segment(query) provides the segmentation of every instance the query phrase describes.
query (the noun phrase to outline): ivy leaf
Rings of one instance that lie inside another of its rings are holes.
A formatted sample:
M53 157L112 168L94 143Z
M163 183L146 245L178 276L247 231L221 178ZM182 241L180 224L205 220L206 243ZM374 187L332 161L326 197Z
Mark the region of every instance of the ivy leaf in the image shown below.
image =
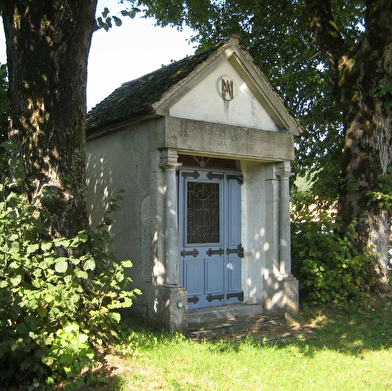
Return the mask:
M41 244L41 248L43 251L47 251L51 249L52 247L52 243L50 242L44 242L42 243Z
M20 275L18 275L10 279L13 286L17 286L21 283L22 279L22 276Z
M61 261L57 261L55 265L55 269L57 273L66 273L66 272L68 268L68 262L64 260L59 260ZM62 259L61 257L60 259Z
M48 304L49 303L55 300L55 298L52 294L48 293L45 296L45 300Z
M29 254L33 253L38 250L40 245L39 244L39 243L35 244L29 244L27 247L27 253Z
M83 268L85 271L90 270L95 270L96 264L94 259L91 258L89 259L84 263Z
M75 270L75 274L77 278L84 279L88 279L88 273L86 271L78 270L79 269Z

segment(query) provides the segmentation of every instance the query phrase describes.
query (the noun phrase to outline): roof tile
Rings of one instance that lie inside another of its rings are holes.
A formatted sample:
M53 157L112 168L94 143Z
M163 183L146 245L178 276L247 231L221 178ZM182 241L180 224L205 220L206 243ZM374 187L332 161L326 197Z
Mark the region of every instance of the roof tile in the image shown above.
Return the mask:
M91 133L107 126L122 122L136 116L153 113L152 105L160 100L164 94L182 80L186 78L199 65L208 59L218 48L222 46L225 42L223 41L212 48L163 67L153 72L132 81L124 83L106 98L98 104L87 114L86 129L87 133Z

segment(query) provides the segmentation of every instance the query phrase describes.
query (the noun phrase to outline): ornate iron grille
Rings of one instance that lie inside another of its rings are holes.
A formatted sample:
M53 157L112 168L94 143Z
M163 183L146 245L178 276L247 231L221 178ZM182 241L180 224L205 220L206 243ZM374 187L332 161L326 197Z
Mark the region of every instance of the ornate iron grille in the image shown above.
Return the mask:
M187 243L220 243L220 223L219 200L219 183L188 182L187 187Z

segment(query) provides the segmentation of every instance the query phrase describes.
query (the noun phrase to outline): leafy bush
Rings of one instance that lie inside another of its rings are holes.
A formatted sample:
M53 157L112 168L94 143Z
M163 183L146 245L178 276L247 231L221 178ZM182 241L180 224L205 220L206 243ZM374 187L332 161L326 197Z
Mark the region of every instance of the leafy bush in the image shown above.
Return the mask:
M103 222L95 232L80 231L74 239L58 238L51 240L44 240L49 237L45 224L53 216L46 216L34 206L37 202L28 202L24 194L19 192L18 180L0 183L0 379L21 379L35 377L53 383L65 378L73 378L78 376L83 368L92 368L96 354L94 347L103 344L115 335L114 328L121 318L116 309L130 307L135 296L140 291L127 289L131 280L125 277L125 268L133 266L130 261L119 262L112 254L106 252L109 236L106 226L112 223L107 214ZM108 213L116 209L115 199L111 201ZM18 177L17 162L12 162L14 174ZM41 220L34 217L40 214ZM89 249L82 252L80 248Z
M362 301L370 291L374 283L374 271L372 267L372 258L370 254L356 254L351 243L355 234L354 230L343 237L336 234L338 227L334 221L335 216L330 209L316 208L312 211L304 198L302 206L296 211L292 229L292 264L293 274L299 279L301 299L310 304L316 304L335 303L341 305Z

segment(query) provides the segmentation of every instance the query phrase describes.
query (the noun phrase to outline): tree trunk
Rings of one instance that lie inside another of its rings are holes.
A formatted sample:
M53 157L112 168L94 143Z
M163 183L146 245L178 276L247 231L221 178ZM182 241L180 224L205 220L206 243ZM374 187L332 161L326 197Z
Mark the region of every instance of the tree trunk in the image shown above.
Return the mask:
M388 287L388 255L391 220L390 207L377 196L385 179L389 174L388 169L391 165L392 147L391 131L392 125L392 110L387 108L386 104L392 97L388 96L380 97L376 93L381 87L392 83L392 6L381 1L368 1L366 25L366 34L349 74L342 76L342 96L345 106L345 126L344 155L342 175L342 184L339 199L339 215L343 232L347 232L349 225L353 226L357 235L354 244L359 252L370 249L374 259L374 268L377 275L375 288Z
M382 0L366 0L366 24L363 39L356 47L349 47L338 29L333 16L330 0L306 0L315 40L329 65L335 82L335 94L344 114L345 131L342 182L339 194L338 216L342 235L346 234L352 226L355 231L353 245L359 254L367 253L372 255L375 274L373 289L389 288L388 267L388 257L391 211L391 206L376 197L381 190L380 186L384 182L391 164L392 147L391 143L392 109L385 104L392 99L390 94L381 97L376 94L380 87L392 84L392 2Z
M85 168L85 124L86 102L87 61L92 35L95 28L95 16L96 0L0 0L6 39L9 76L10 122L9 135L17 147L17 157L21 158L26 176L24 186L30 200L41 198L41 207L59 218L50 225L50 233L52 237L62 236L71 237L88 226Z

